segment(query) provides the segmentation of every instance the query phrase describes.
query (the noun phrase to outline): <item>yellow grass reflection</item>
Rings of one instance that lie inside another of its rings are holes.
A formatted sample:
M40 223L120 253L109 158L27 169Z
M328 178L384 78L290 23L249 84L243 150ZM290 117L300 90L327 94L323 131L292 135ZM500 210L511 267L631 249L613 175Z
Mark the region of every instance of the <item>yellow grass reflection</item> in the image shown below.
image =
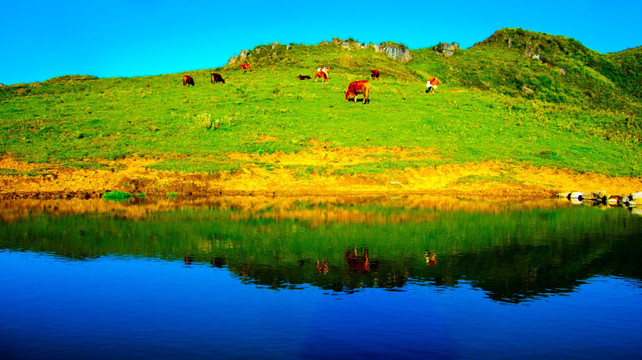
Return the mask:
M127 201L119 202L96 199L41 200L35 199L7 200L0 202L0 219L7 222L28 217L33 214L44 213L56 215L87 214L91 213L110 214L129 219L142 219L160 212L180 210L215 209L226 213L231 221L258 217L276 220L304 220L314 225L336 222L347 223L381 223L385 222L400 223L412 221L430 221L439 215L434 212L408 211L402 210L429 210L495 213L504 211L552 208L572 206L568 201L544 200L515 202L483 201L472 201L446 197L420 196L403 196L303 197L230 196L203 198L143 199L133 198ZM382 208L392 211L382 212Z

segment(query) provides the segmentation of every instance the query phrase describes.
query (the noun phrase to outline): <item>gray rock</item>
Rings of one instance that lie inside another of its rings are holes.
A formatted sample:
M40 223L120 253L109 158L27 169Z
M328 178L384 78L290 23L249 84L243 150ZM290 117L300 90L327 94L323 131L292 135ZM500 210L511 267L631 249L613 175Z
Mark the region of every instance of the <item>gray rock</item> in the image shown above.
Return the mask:
M250 51L243 49L239 55L237 56L232 56L228 61L227 65L230 65L235 63L238 61L242 61L246 59L250 55Z
M384 53L389 57L394 59L398 61L405 62L412 60L412 56L409 49L404 45L400 44L388 43L381 43L374 46L376 52L380 52Z
M452 56L461 49L458 43L454 42L450 44L446 43L441 43L437 45L433 48L437 53L442 55L446 57Z

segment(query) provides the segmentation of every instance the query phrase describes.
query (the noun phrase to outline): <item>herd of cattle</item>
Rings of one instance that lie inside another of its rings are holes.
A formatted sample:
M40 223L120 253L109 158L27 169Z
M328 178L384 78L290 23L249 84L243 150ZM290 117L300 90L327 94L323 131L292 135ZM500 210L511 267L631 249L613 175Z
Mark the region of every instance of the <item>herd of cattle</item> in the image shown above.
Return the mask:
M370 101L370 93L371 85L368 80L359 80L350 83L346 92L345 93L346 101L350 101L352 98L357 103L357 95L362 94L363 96L363 104L368 104ZM324 82L328 82L330 67L320 67L314 72L315 83L319 78ZM436 77L432 77L427 83L426 93L430 93L435 91L439 85L439 81ZM220 73L211 73L211 83L220 83L225 84L225 81ZM194 79L188 75L183 75L183 86L189 85L194 86ZM372 80L380 78L380 71L376 69L370 71ZM240 66L241 73L251 71L250 64L246 63ZM305 75L298 75L297 77L301 80L308 80L312 77Z

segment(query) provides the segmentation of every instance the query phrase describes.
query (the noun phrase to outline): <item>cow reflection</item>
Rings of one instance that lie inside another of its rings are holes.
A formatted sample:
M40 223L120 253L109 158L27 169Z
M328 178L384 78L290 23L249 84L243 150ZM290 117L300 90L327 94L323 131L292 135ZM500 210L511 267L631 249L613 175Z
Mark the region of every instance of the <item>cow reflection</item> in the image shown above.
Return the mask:
M345 252L345 260L348 264L350 271L360 273L367 273L371 270L370 266L370 262L368 253L368 249L361 249L361 256L356 248L352 250L348 248Z
M214 267L219 268L221 268L225 266L226 264L226 258L222 257L214 256L212 259L211 263Z
M316 271L325 275L329 273L329 262L326 260L322 260L324 261L316 261L315 265L316 269Z
M437 254L429 251L428 251L423 255L425 256L426 264L429 266L436 266L437 264Z

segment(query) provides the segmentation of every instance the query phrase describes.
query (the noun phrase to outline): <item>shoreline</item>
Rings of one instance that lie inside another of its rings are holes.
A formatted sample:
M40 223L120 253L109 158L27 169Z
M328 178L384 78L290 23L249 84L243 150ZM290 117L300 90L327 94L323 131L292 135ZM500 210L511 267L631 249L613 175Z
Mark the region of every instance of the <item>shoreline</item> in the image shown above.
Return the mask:
M50 164L35 164L18 161L8 157L0 159L0 170L21 172L21 175L6 174L0 175L0 199L87 199L100 198L105 192L119 190L133 195L142 194L151 197L163 197L169 195L199 197L226 196L255 196L278 197L317 196L403 196L416 195L452 197L471 200L486 199L518 201L556 198L559 193L604 191L610 195L626 195L642 190L642 177L611 177L603 174L585 173L570 170L493 161L464 164L446 164L430 167L387 170L379 173L359 173L347 175L304 173L291 166L284 159L270 155L271 168L251 164L242 170L234 172L224 171L215 173L157 170L147 167L161 160L155 159L131 158L105 162L113 170L93 170L65 168ZM31 170L44 174L35 176L23 175ZM287 159L292 162L301 160Z

